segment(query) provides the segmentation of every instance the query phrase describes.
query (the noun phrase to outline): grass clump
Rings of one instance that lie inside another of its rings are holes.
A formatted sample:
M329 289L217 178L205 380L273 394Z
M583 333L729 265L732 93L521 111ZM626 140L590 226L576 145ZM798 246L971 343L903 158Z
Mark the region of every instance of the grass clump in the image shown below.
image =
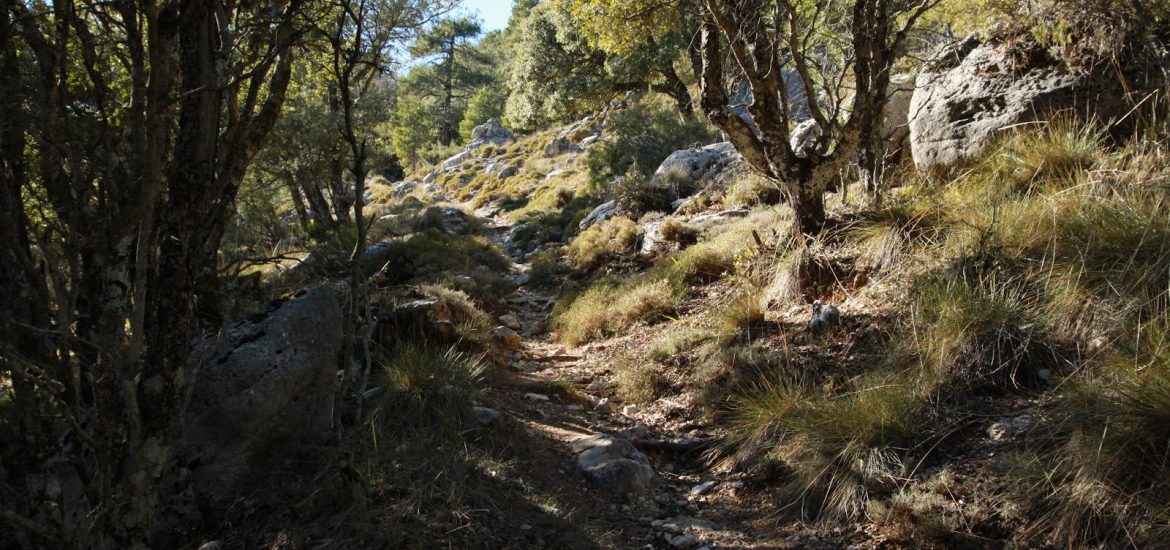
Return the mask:
M1170 319L1164 315L1137 330L1128 350L1107 359L1104 370L1084 373L1068 383L1052 416L1062 419L1047 425L1048 437L1038 437L1034 451L1025 457L1016 471L1026 489L1024 497L1031 504L1033 521L1026 535L1052 545L1071 547L1147 547L1161 544L1170 534L1170 528L1165 521L1170 503L1170 375Z
M924 396L909 379L866 377L856 381L852 391L837 395L819 393L798 380L764 379L755 389L735 399L731 409L729 444L736 450L733 460L770 455L782 462L790 474L777 490L792 515L811 520L844 521L855 519L864 513L871 498L891 492L899 479L906 474L906 458L933 430L932 415Z
M1027 281L1000 271L986 273L961 272L928 276L915 287L914 327L905 343L912 348L925 383L944 392L978 389L985 390L1020 389L1048 377L1057 368L1057 356L1046 335L1042 296Z
M426 296L438 299L442 303L441 307L447 314L451 323L455 326L456 332L460 338L483 345L487 344L490 340L490 333L493 321L490 315L480 309L465 292L434 284L419 285L419 292Z
M638 237L637 227L633 220L622 216L618 216L607 220L601 224L591 226L576 237L569 245L567 256L570 263L579 269L586 270L591 270L599 266L603 262L617 257L632 250Z
M616 396L625 402L642 403L650 402L660 396L668 386L664 367L637 354L624 354L615 358L614 369Z
M673 309L675 302L672 292L664 281L650 278L637 279L622 283L613 278L605 278L594 282L589 288L579 295L564 297L554 310L554 327L560 331L560 339L571 346L616 334L638 322L651 321L661 317Z

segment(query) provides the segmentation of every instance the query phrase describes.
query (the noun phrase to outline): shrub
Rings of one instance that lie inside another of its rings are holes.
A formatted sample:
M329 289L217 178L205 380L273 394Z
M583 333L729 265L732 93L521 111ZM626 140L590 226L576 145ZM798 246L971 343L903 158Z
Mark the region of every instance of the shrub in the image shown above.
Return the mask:
M419 286L419 293L440 300L450 315L450 319L460 337L485 346L490 340L490 332L493 324L491 316L481 310L465 292L433 284L425 284Z
M636 243L638 235L637 227L631 219L621 216L617 216L603 222L589 227L580 234L569 244L567 256L571 264L580 269L587 270L592 270L605 261L616 258L632 249Z
M614 139L589 147L586 160L591 180L599 184L607 183L636 164L642 176L647 179L672 152L698 144L711 143L717 139L717 133L700 117L691 116L681 119L674 108L663 103L643 102L630 108L611 113L607 129Z
M659 230L665 240L671 242L677 243L684 247L689 246L697 242L701 233L698 229L675 218L668 218L662 222Z
M627 213L632 217L637 218L648 212L669 211L673 197L669 189L663 186L651 184L645 175L641 174L635 162L622 177L616 179L609 185L608 192L620 211Z

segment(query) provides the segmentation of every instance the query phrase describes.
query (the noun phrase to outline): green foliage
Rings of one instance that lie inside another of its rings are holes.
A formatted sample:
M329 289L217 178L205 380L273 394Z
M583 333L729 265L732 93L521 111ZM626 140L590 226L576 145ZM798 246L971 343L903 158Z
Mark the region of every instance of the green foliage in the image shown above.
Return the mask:
M433 109L425 102L409 97L400 98L392 119L391 139L398 157L409 163L416 163L420 158L420 151L429 144L437 142L437 134Z
M460 134L464 141L470 141L472 132L475 127L484 123L493 118L501 118L504 113L504 108L507 96L501 89L490 86L486 86L477 90L468 100L467 107L459 126Z
M660 102L647 101L611 114L607 132L612 133L613 139L590 147L586 159L591 181L604 185L636 164L643 177L648 178L669 155L675 151L696 145L714 142L718 134L700 117L683 117Z

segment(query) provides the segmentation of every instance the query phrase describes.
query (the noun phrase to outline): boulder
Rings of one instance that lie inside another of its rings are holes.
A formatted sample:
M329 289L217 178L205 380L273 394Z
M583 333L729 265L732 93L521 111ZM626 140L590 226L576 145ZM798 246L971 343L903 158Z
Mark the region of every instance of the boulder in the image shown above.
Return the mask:
M397 184L392 188L392 196L399 199L403 198L412 193L417 188L418 184L414 182L405 181Z
M584 230L592 225L601 223L617 214L617 202L612 200L599 205L590 212L579 224L579 229Z
M658 167L651 178L650 185L660 185L667 176L681 178L694 182L714 176L741 157L730 142L721 142L714 144L695 148L676 151L668 156Z
M982 153L1004 129L1023 123L1047 119L1059 111L1072 110L1081 115L1093 115L1106 122L1124 115L1130 108L1113 65L1107 63L1096 69L1084 71L1071 70L1036 43L1025 41L1008 44L995 41L984 42L977 34L964 40L943 48L919 73L909 107L909 125L911 148L915 164L921 168L940 168L963 162Z
M456 171L460 166L464 162L471 158L471 154L467 149L457 154L450 157L442 162L439 169L444 173Z
M512 132L502 126L500 120L496 118L492 118L485 123L475 127L472 132L471 137L471 141L467 146L467 150L474 149L484 145L505 146L515 142L515 138Z
M582 148L586 148L602 140L602 137L599 135L593 135L582 139L579 145Z
M569 153L580 152L581 148L573 143L566 137L557 137L550 141L546 146L544 150L544 156L549 158L558 156Z
M661 228L664 220L659 219L648 223L641 228L640 232L641 242L640 253L649 255L657 251L666 241L662 233Z
M438 176L438 172L430 172L422 179L423 183L432 183L436 181Z
M235 324L218 335L196 343L188 364L194 375L188 408L182 427L183 444L174 455L188 474L191 488L213 504L238 497L242 484L309 446L322 443L330 437L334 402L333 389L342 339L342 310L338 291L329 286L319 286L283 303L260 320Z
M649 486L654 479L654 473L646 456L642 453L628 440L601 434L577 438L572 443L573 452L578 453L578 466L589 482L600 489L616 493L628 493L641 491Z

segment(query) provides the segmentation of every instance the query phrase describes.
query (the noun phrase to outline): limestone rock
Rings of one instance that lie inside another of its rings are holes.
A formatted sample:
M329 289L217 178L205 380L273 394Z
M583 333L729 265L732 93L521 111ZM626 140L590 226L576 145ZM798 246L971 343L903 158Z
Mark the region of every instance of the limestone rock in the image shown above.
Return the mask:
M918 75L909 108L909 129L913 159L919 168L946 167L972 158L983 152L1004 129L1021 123L1044 119L1060 111L1075 110L1084 115L1094 115L1105 121L1120 117L1130 110L1112 63L1089 71L1071 72L1065 64L1053 58L1040 46L1031 42L1013 43L985 42L975 34L964 40L944 48Z
M205 498L214 501L233 498L240 484L298 450L325 441L331 433L334 381L342 336L342 311L338 291L329 286L318 286L288 301L259 320L235 324L219 335L197 342L188 362L194 375L188 412L183 427L183 445L175 453L176 458L190 473L191 486Z
M515 142L515 138L512 132L503 126L498 118L492 118L485 123L475 127L472 131L471 138L471 142L467 145L467 150L475 149L484 145L504 146Z
M548 143L544 150L544 156L550 158L569 153L579 152L581 149L578 145L574 144L566 137L557 137Z
M578 453L578 466L588 481L603 490L619 493L624 493L640 491L648 487L654 478L654 473L646 456L636 449L630 441L602 434L580 437L572 443L573 452Z
M442 162L440 166L440 171L446 173L456 171L460 166L463 163L471 158L471 152L465 150L452 156Z
M599 205L590 212L579 224L579 229L584 230L592 225L601 223L617 214L617 202L612 200Z
M511 314L506 314L498 317L498 319L502 324L508 328L515 330L519 330L521 326L520 322L515 315Z
M741 157L730 142L721 142L696 148L680 150L670 154L659 166L651 177L651 185L663 184L665 178L670 177L683 179L693 182L697 182L705 178L710 178L719 173Z
M1031 429L1038 422L1038 418L1032 414L1024 414L1013 418L997 422L988 428L988 436L994 441L998 442L1013 439L1021 435Z

